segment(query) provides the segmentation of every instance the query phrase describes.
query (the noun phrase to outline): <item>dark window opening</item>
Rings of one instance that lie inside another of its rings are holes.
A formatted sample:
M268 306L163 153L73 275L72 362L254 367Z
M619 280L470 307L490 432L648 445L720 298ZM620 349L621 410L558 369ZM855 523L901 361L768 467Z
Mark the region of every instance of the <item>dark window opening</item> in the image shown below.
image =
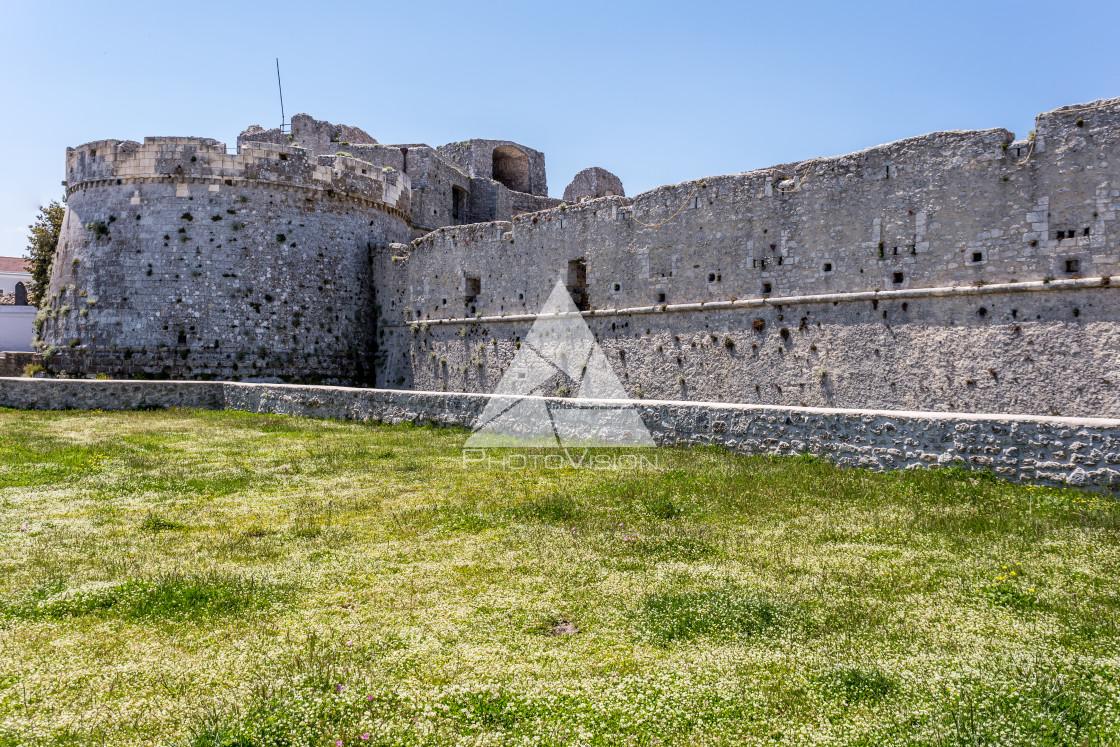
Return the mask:
M186 332L182 330L178 332L178 344L183 345L181 344L186 344L187 341Z
M1090 227L1086 227L1085 229L1084 227L1083 235L1086 236L1090 236L1091 231Z
M826 272L832 272L833 267L831 263L824 263L823 267L823 271Z
M469 276L465 278L465 303L468 304L474 302L480 293L481 287L481 282L479 277L473 277Z
M985 307L980 307L977 311L978 315L983 318L987 315L988 311Z
M896 246L892 248L892 254L895 256L899 255L898 254L898 247Z
M586 262L583 258L568 261L567 284L567 289L572 298L573 302L580 311L589 311L589 303L586 274Z
M464 220L466 216L467 191L459 187L452 186L452 219L458 221Z
M765 282L762 285L762 294L770 294L772 291L772 287L771 283Z
M14 289L14 304L18 306L28 306L28 301L26 287L23 282L16 282Z
M617 283L613 283L612 287L614 292L618 292L621 291L621 284L616 282Z
M904 278L903 272L899 271L895 271L892 276L892 282L896 284L903 282Z
M666 300L666 294L663 292L659 292L657 295L657 299L658 303L664 303Z
M972 257L972 262L976 263L983 261L983 256L982 252L976 251L978 252L973 252Z
M1080 270L1080 259L1065 259L1065 273L1074 273Z
M531 192L529 159L527 155L515 146L503 145L494 149L492 159L492 175L494 179L514 191L525 193Z

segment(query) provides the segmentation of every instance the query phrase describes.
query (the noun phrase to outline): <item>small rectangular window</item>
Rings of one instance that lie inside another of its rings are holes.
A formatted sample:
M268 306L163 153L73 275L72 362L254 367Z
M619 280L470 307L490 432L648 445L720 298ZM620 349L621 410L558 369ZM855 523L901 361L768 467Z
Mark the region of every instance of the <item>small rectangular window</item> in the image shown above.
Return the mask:
M772 293L772 287L771 283L766 282L762 284L762 291L763 295Z
M475 301L481 290L481 283L480 278L469 276L465 278L465 303L469 304Z
M1080 260L1072 258L1065 260L1065 273L1075 273L1080 271Z
M658 303L665 303L666 299L666 294L663 292L659 292L657 295L657 299Z
M567 289L572 298L573 302L579 310L586 311L590 309L588 293L586 261L582 258L568 261L567 284Z
M983 255L981 251L977 251L972 253L972 262L977 263L983 261Z
M833 268L832 264L826 262L823 266L823 271L827 273L828 272L832 272Z
M466 215L467 191L457 186L452 186L452 219L457 221L465 219Z
M893 283L898 284L903 282L904 278L903 272L899 271L893 272L892 281Z

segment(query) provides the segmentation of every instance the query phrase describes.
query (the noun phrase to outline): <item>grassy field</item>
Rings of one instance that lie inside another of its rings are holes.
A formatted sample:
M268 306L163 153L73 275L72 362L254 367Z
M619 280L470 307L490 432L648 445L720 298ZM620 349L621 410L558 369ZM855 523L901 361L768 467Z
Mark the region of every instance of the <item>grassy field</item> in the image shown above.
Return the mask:
M1016 486L957 471L881 474L838 469L817 460L736 457L718 449L658 450L656 467L639 470L509 470L461 464L465 432L211 412L0 412L0 745L386 745L390 744L675 745L1108 745L1120 743L1120 508L1114 498L1076 491Z

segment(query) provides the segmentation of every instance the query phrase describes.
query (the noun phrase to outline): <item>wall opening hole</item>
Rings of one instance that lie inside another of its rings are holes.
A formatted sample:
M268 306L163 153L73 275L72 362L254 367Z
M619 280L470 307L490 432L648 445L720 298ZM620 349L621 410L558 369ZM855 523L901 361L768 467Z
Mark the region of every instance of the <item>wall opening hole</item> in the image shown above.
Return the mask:
M823 271L826 272L832 272L833 268L832 263L824 263L823 267Z
M467 192L466 190L456 186L452 186L452 220L464 220L466 216Z
M1090 236L1091 231L1090 227L1086 227L1085 229L1084 227L1083 235L1086 236Z
M492 157L492 175L494 179L514 191L525 193L530 193L530 169L528 156L521 150L513 146L503 145L494 149Z
M904 276L902 272L897 271L892 274L892 282L896 284L903 282Z
M612 284L612 291L615 292L620 292L622 288L621 284L617 282L616 282Z
M978 251L972 253L972 262L977 263L983 261L983 253Z
M183 345L181 344L186 344L187 341L186 332L181 330L178 333L178 344Z
M589 303L586 273L586 261L581 258L568 261L567 282L567 289L572 298L573 302L579 310L584 311L589 310Z
M984 307L980 307L977 311L977 314L982 318L987 316L988 310Z
M481 290L481 282L479 277L467 276L465 279L464 294L465 303L468 304L475 301Z
M663 292L659 292L657 295L657 302L660 303L664 303L666 300L666 294Z
M1080 260L1075 258L1065 259L1065 273L1077 273L1080 269Z
M772 291L772 287L771 283L765 282L762 285L762 294L770 294Z

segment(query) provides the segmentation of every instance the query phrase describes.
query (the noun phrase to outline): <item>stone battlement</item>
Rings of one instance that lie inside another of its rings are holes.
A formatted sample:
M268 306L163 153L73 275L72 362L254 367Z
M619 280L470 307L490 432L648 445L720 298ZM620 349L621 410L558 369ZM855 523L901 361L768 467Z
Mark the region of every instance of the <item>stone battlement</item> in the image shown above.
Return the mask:
M272 143L243 142L236 154L229 154L225 144L214 139L182 137L147 137L142 144L134 141L102 140L66 149L67 197L76 191L102 185L162 181L186 183L209 182L219 187L251 182L328 192L333 196L381 204L406 216L410 213L411 183L408 175L390 167L383 167L346 155L310 155L303 148Z

